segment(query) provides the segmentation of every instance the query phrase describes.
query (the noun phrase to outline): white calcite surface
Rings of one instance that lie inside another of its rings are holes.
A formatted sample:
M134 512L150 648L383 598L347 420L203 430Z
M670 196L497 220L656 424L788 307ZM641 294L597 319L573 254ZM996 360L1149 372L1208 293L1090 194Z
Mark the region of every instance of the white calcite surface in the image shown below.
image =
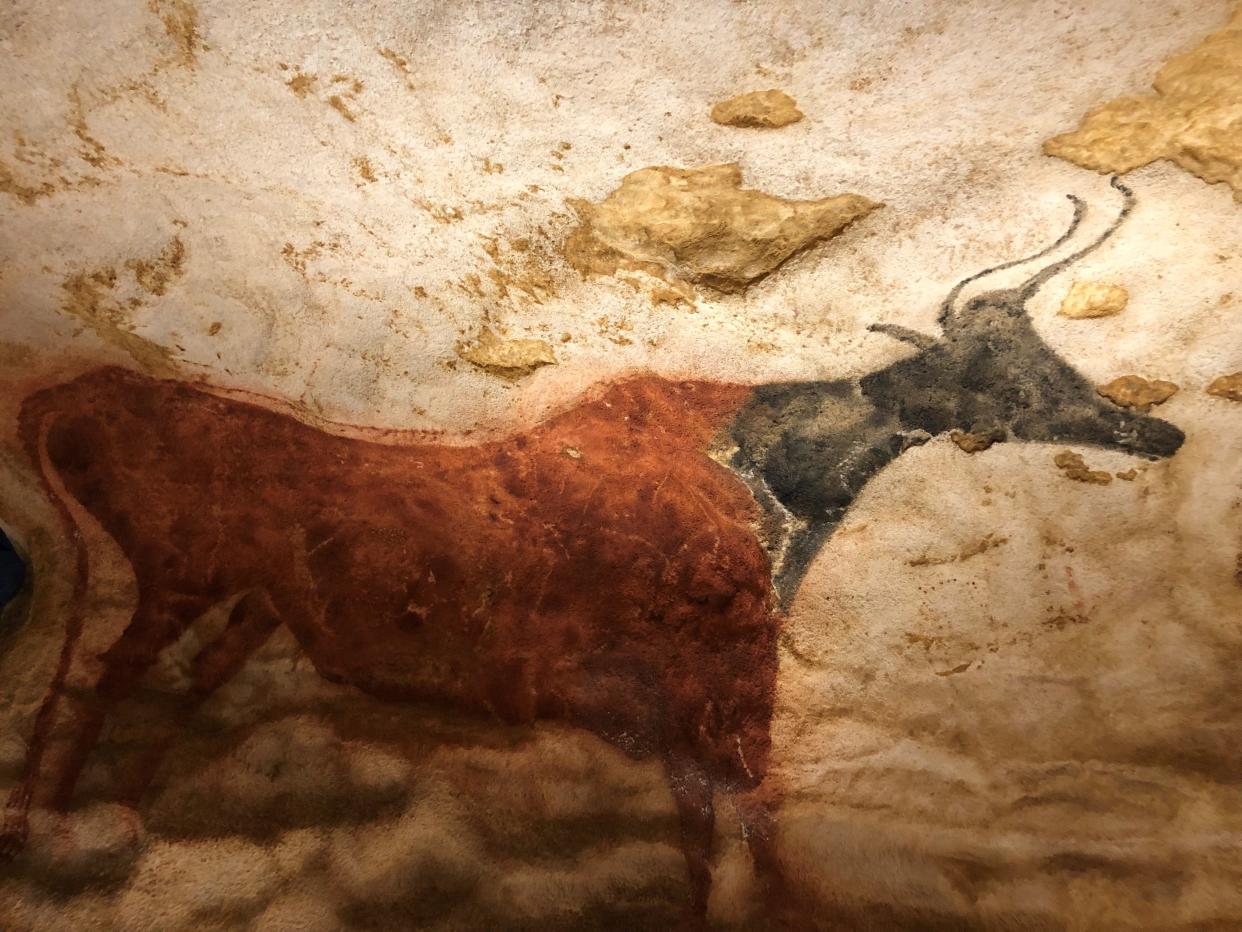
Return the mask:
M1106 178L1040 150L1104 100L1144 93L1164 62L1228 22L1232 5L1214 0L971 0L967 2L457 2L213 0L8 0L0 9L0 523L31 559L35 587L0 616L0 794L17 781L36 710L58 661L73 573L72 551L16 437L16 412L29 390L106 363L278 398L309 422L444 431L451 440L533 424L592 385L628 371L753 383L862 376L911 353L910 346L866 328L878 321L936 334L938 302L962 276L1041 248L1065 229L1071 192L1089 203L1084 236L1105 228L1119 203ZM1131 374L1181 387L1154 412L1185 430L1186 445L1167 462L1081 448L1086 468L1132 481L1075 482L1055 463L1062 446L999 442L967 454L945 434L904 454L868 485L810 569L783 633L773 756L779 844L796 928L1227 929L1242 921L1242 405L1221 377L1242 371L1242 207L1230 191L1161 160L1127 174L1138 205L1114 240L1044 288L1029 307L1038 334L1094 386ZM141 929L662 928L680 919L688 892L673 802L658 761L635 762L591 733L552 723L514 728L433 707L390 705L321 679L283 629L187 723L170 714L194 651L224 628L228 604L199 620L105 725L71 813L34 810L28 849L0 871L0 928L19 930ZM796 201L854 191L884 205L736 294L707 289L665 300L654 277L580 275L560 251L578 221L570 201L601 202L637 169L739 164L748 188ZM84 635L69 678L70 709L135 606L135 578L115 544L82 513L77 516L93 557ZM731 803L719 802L709 920L721 928L762 928L769 914ZM805 119L763 133L712 122L713 103L770 87L791 95ZM1091 320L1057 314L1073 278L1118 284L1130 295L1123 313ZM137 753L165 738L169 754L137 811L108 795ZM484 332L540 358L462 360Z

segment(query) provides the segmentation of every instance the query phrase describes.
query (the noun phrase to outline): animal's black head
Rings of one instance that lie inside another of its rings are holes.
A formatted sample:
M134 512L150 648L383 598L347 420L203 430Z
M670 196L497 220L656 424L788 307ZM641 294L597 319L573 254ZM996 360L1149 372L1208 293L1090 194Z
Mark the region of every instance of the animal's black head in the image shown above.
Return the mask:
M945 300L941 314L943 337L937 340L886 327L874 328L919 344L922 352L862 379L863 391L877 403L896 411L904 427L938 433L953 429L1029 441L1083 444L1118 449L1149 457L1168 457L1177 451L1185 438L1180 430L1168 422L1121 407L1099 395L1093 386L1039 337L1025 308L1041 284L1098 246L1113 233L1132 208L1133 192L1113 179L1127 200L1116 221L1092 244L1046 267L1016 288L984 292L957 308L953 307L963 286L982 275L1048 254L1071 237L1086 210L1076 197L1074 218L1066 234L1038 254L988 269L959 283Z

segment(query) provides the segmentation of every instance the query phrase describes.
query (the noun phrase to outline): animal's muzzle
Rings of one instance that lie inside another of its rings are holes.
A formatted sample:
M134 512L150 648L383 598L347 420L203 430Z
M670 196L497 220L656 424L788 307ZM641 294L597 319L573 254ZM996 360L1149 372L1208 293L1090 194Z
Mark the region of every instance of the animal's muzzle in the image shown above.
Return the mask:
M1169 457L1176 453L1184 443L1185 433L1173 424L1157 418L1144 417L1133 422L1125 433L1121 446L1132 452L1153 459Z

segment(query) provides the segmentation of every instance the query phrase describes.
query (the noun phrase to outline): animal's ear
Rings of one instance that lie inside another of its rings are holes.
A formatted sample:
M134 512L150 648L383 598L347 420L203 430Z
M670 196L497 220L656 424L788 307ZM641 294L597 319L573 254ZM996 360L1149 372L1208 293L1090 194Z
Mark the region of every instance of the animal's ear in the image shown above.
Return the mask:
M937 342L936 338L902 326L882 323L875 323L868 326L867 331L881 333L910 344L921 350L928 349Z

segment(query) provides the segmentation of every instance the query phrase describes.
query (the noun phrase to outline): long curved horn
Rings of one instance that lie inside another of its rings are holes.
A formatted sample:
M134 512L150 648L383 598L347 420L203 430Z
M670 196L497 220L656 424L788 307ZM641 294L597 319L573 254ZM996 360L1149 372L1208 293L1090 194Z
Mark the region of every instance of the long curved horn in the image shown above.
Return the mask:
M1123 205L1117 216L1107 229L1098 236L1092 243L1046 267L1037 273L1021 286L1019 293L1023 304L1028 300L1051 278L1078 260L1096 249L1112 236L1133 209L1136 201L1133 190L1122 183L1119 177L1114 175L1111 180L1111 186L1123 195Z
M964 278L953 287L942 303L938 319L939 323L944 324L953 310L953 305L964 287L970 283L994 272L1000 271L1041 258L1058 248L1070 239L1077 229L1086 213L1086 206L1082 199L1072 194L1065 195L1074 204L1074 213L1068 228L1057 240L1034 254L990 267Z

